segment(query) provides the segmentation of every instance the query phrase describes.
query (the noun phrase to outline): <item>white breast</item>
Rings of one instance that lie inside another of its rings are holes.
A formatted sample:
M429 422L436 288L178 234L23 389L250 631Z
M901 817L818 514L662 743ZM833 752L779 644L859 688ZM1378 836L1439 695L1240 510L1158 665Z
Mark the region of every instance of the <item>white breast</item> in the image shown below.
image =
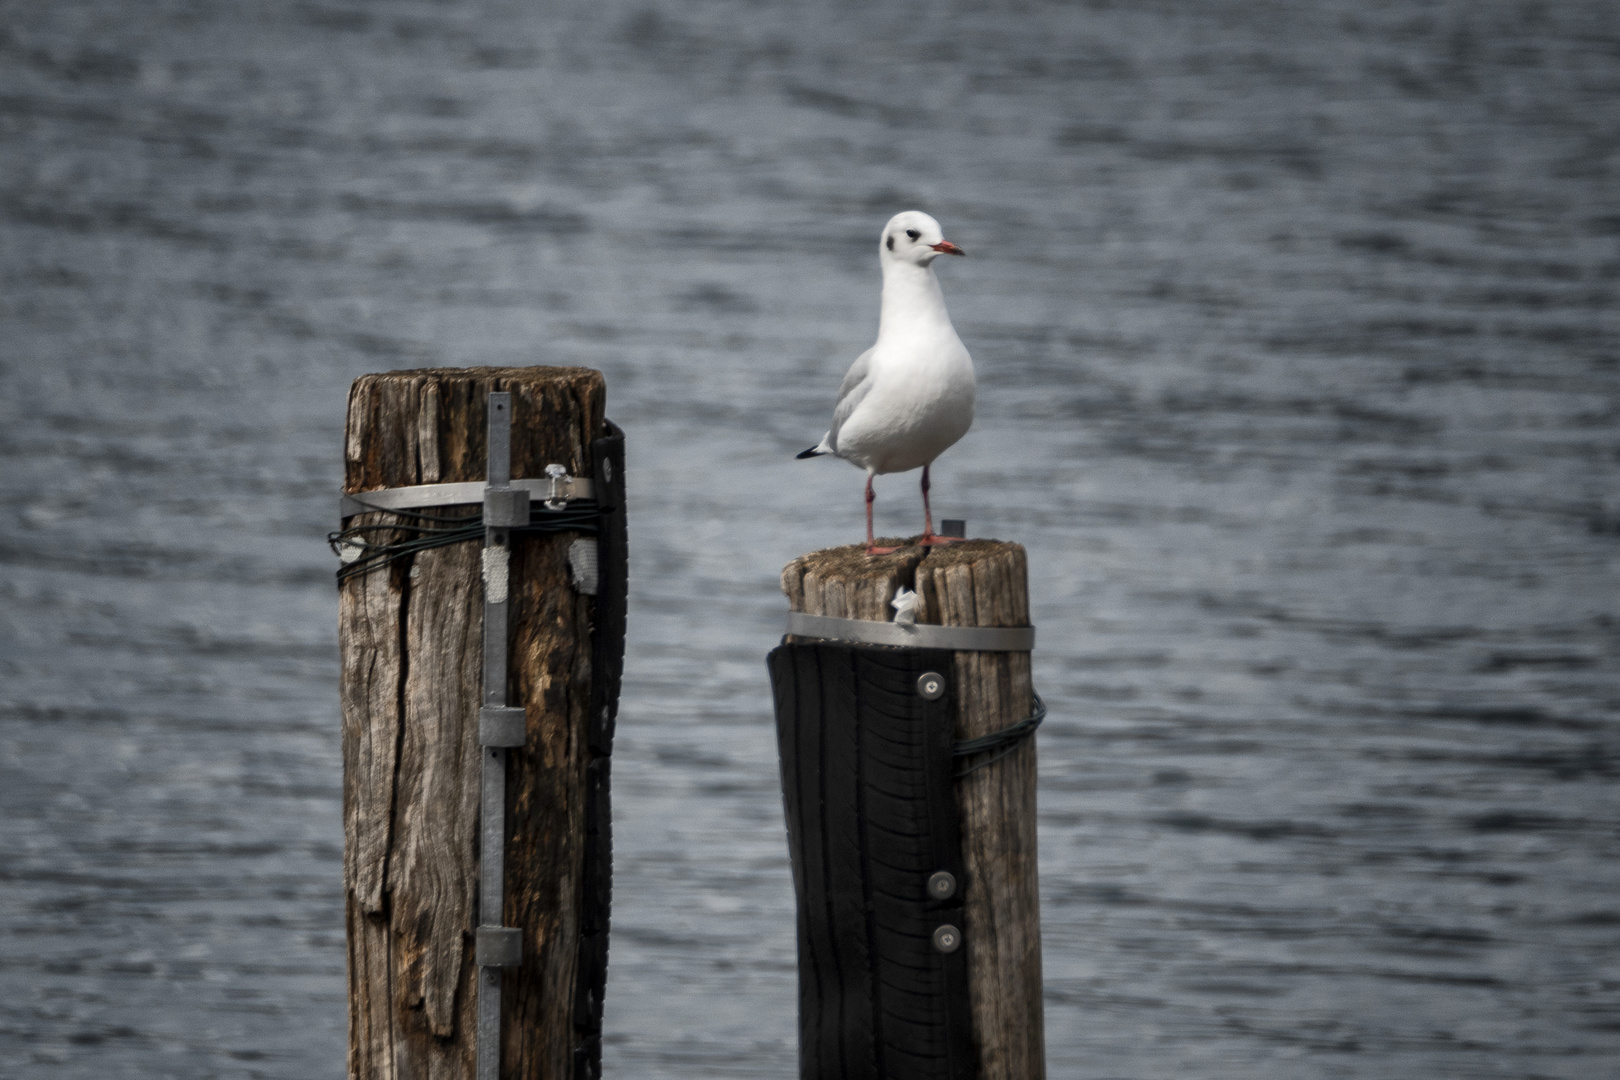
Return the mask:
M860 466L881 473L901 472L927 465L965 434L972 423L976 389L971 357L947 322L943 334L916 335L879 341L870 359L872 387L838 432L838 455Z

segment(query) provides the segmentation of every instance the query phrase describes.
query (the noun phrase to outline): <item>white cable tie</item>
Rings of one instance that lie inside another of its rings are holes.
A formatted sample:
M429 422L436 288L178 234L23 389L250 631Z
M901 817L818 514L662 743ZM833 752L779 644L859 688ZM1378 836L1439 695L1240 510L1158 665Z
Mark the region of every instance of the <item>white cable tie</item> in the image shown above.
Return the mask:
M508 600L509 575L509 548L503 545L489 545L482 550L482 565L486 602L495 604L504 603Z
M576 539L568 548L567 557L575 590L584 595L597 595L599 580L597 541L593 539Z

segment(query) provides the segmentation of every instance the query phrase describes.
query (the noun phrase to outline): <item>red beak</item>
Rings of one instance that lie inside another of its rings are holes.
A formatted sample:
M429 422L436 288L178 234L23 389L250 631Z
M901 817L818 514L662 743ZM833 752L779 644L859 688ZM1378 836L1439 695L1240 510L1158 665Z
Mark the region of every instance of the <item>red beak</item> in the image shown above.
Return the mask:
M943 241L932 246L932 250L946 254L961 256L965 256L965 251L948 241Z

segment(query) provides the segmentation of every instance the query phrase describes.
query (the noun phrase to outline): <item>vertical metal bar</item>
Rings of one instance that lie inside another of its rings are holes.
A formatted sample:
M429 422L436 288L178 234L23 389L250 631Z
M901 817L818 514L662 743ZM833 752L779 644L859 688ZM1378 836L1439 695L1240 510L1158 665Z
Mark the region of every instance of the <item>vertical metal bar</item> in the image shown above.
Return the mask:
M480 858L480 925L503 926L506 753L504 748L486 745L482 748ZM504 645L506 637L507 604L486 604L485 705L505 705L506 666ZM498 637L501 648L492 661L488 641Z
M505 782L505 749L497 747L485 747L482 772L482 815L480 875L480 924L487 926L499 926L503 924L504 871L503 862Z
M497 487L509 486L511 474L511 427L512 397L509 392L492 392L487 399L488 462L486 475L488 484Z
M479 923L489 928L504 925L504 860L506 753L502 747L484 746L482 750ZM509 556L507 528L487 527L485 547L485 600L483 624L483 705L507 705L508 603L506 583ZM478 968L476 1080L499 1080L501 1055L502 967L481 964ZM511 393L490 393L487 405L487 486L498 490L511 486Z
M494 966L480 966L477 970L478 985L477 1004L476 1080L499 1080L501 1059L502 969Z

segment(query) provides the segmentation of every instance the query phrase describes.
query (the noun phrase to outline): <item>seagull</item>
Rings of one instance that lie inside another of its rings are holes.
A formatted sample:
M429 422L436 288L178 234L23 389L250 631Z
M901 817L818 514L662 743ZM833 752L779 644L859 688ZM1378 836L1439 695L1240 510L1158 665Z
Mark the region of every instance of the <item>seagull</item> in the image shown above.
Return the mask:
M875 344L854 361L840 385L831 426L819 444L796 455L801 459L831 454L866 470L866 527L868 555L886 554L898 549L876 547L873 534L874 475L922 469L921 486L926 524L920 545L946 544L956 538L934 536L929 501L929 467L938 455L962 438L972 424L976 387L972 360L953 327L931 263L942 254L961 256L966 252L945 239L936 219L921 211L905 211L892 217L882 231L879 247L882 287L879 330Z

